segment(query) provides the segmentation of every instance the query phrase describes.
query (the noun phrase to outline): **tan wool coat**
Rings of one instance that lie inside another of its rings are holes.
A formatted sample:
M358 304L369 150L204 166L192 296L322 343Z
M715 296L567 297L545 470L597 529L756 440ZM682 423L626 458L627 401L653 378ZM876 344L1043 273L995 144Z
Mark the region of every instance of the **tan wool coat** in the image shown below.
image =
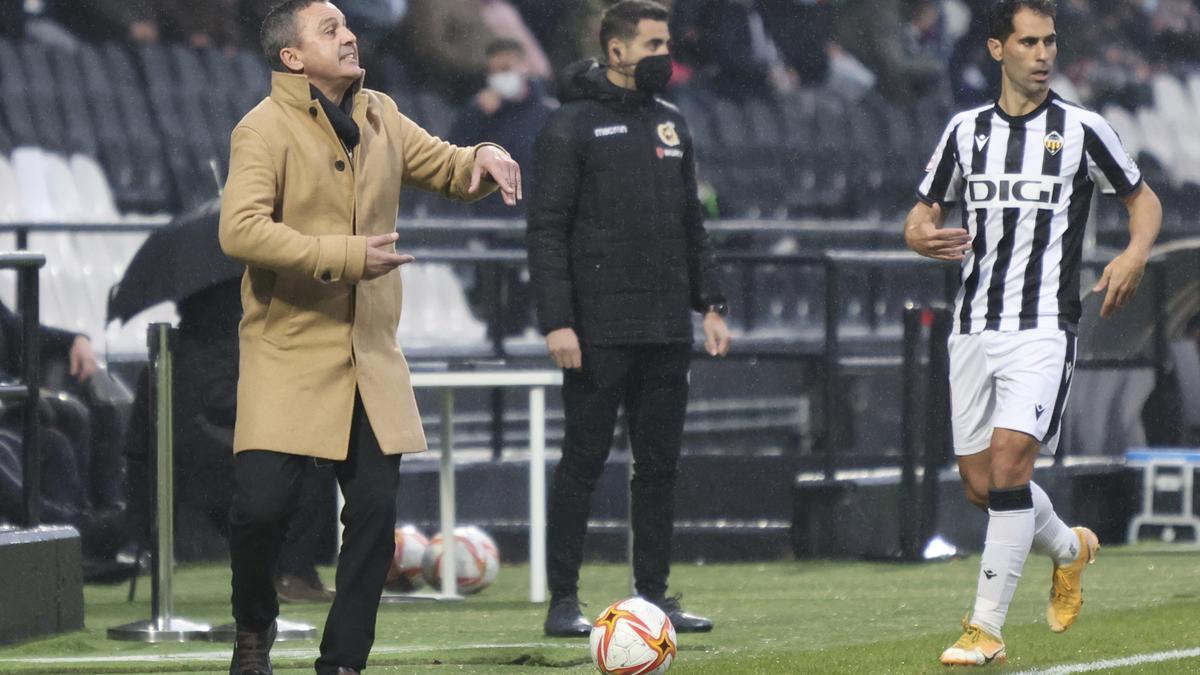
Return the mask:
M395 338L401 311L403 289L399 269L371 281L363 280L367 236L394 232L402 183L465 201L480 198L496 188L490 181L475 194L467 194L477 148L458 148L432 136L399 112L395 102L384 94L354 86L352 116L361 131L361 142L350 157L311 91L305 75L273 73L271 94L243 118L232 132L230 166L220 217L220 242L225 254L248 265L242 283L243 318L240 325L240 366L234 451L266 450L331 459L346 458L356 388L383 452L389 454L424 451L426 443L404 356Z

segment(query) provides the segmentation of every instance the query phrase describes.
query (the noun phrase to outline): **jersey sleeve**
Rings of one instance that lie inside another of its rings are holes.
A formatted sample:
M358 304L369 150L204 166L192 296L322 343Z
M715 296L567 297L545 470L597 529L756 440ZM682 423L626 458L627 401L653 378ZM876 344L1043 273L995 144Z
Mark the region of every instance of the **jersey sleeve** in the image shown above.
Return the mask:
M1134 192L1141 186L1142 174L1135 161L1124 147L1118 135L1102 117L1097 116L1084 124L1085 148L1087 156L1089 175L1094 183L1105 193L1124 197Z
M918 199L929 206L934 203L955 202L960 199L963 177L958 155L957 133L960 123L952 120L943 133L937 146L926 167L926 173L918 188Z

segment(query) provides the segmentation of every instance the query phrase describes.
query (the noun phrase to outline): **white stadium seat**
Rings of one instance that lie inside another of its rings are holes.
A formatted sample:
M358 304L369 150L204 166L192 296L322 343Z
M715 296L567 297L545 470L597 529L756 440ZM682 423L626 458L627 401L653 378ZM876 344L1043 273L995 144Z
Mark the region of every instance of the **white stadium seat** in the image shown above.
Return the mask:
M77 154L70 158L70 167L83 207L82 221L87 222L98 222L107 223L118 222L120 218L108 180L102 168L93 157Z

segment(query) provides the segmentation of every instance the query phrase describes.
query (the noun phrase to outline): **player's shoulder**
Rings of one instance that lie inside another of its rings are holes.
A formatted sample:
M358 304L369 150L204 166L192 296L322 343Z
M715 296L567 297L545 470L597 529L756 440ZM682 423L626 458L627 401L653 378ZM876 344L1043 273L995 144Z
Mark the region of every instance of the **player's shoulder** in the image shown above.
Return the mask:
M1107 120L1098 112L1086 106L1070 100L1061 97L1055 94L1050 104L1057 106L1068 113L1079 122L1087 126L1093 127L1099 124L1109 125Z

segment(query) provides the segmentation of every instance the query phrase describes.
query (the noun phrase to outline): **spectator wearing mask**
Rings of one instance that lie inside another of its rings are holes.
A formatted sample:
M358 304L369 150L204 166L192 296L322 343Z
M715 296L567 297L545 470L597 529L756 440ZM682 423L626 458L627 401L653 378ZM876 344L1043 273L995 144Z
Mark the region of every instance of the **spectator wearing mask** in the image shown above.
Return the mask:
M520 166L532 166L534 140L555 108L543 92L542 84L531 76L528 53L520 42L501 37L487 47L487 86L477 93L472 104L461 113L453 126L448 140L454 145L475 145L487 139L506 147ZM492 200L483 200L470 205L471 213L478 217L525 217L524 202L512 209ZM527 194L531 194L537 187L527 179L524 187Z

